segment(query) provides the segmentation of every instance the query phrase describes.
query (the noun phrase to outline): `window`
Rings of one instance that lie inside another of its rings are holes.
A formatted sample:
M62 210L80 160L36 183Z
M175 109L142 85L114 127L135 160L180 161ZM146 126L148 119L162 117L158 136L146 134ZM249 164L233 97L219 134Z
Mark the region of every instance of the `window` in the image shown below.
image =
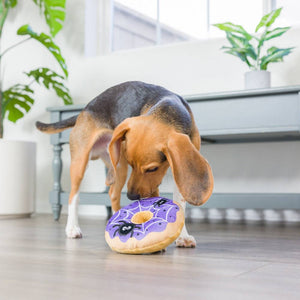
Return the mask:
M216 27L212 26L212 24L219 23L223 23L229 21L233 23L242 25L248 32L253 32L260 19L264 14L262 0L241 1L233 0L209 0L209 30L212 35L220 35L220 32ZM221 35L223 35L222 31Z
M229 21L243 25L245 29L253 32L257 24L262 16L270 11L279 7L284 7L281 16L276 22L278 26L288 26L300 24L300 1L294 0L173 0L86 0L86 18L85 43L86 53L88 56L106 53L113 51L159 45L206 38L211 38L224 36L224 33L217 29L211 24ZM94 26L98 26L97 30Z
M207 0L118 0L114 0L114 7L112 49L113 51L117 50L171 43L185 41L195 39L201 37L207 30L207 22L206 18L207 12Z
M283 8L279 21L281 26L288 26L300 24L300 1L298 0L276 0L276 7L284 7L284 10Z
M157 0L114 0L113 19L113 23L112 50L117 50L141 47L155 45L157 37L156 21L157 13Z

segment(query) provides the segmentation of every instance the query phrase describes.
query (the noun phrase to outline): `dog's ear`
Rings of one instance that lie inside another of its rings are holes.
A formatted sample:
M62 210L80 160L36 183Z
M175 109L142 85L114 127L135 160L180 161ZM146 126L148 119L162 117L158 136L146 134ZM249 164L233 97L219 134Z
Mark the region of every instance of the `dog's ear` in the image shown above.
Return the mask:
M119 124L115 129L113 133L113 135L108 148L111 161L115 170L117 169L117 166L120 159L121 150L121 146L122 142L125 138L126 133L129 131L129 123L127 119L126 120Z
M192 143L190 139L187 135L176 132L170 134L167 145L163 151L171 167L175 182L181 194L186 201L193 205L203 205L209 198L213 189L213 177L211 169L208 163Z

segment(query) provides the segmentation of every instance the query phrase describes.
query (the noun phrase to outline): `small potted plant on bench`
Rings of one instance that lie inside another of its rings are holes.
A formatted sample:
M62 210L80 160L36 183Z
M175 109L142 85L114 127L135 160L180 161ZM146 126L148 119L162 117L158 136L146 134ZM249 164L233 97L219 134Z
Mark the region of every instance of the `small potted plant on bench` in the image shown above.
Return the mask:
M255 34L248 33L241 25L237 25L230 22L215 24L213 25L221 30L225 31L227 39L231 45L222 47L226 54L227 53L235 56L239 58L248 65L250 71L245 73L245 89L262 88L266 88L270 87L270 74L267 70L269 63L283 62L283 57L291 53L293 48L280 48L273 46L265 50L263 46L265 46L265 42L280 36L290 29L290 27L279 27L272 29L270 28L280 14L282 9L281 7L263 16L262 18L256 27Z

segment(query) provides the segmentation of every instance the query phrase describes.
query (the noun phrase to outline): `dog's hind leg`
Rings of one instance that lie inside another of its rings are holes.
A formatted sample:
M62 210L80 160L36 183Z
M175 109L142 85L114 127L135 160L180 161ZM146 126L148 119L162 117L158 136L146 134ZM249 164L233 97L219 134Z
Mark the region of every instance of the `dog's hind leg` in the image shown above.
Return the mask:
M71 181L71 189L69 197L68 214L68 219L66 229L66 235L70 238L81 238L82 234L78 222L78 213L79 195L79 191L80 185L84 175L88 163L89 157L89 153L88 149L81 149L83 148L78 149L79 145L73 142L73 145L70 139L71 155L70 177ZM81 148L84 145L80 145Z
M70 141L71 163L70 169L71 189L69 197L68 218L66 229L66 235L70 238L81 238L82 236L78 221L79 188L85 172L90 157L93 153L93 146L98 143L102 136L105 136L109 131L108 129L98 128L92 118L86 113L82 113L78 118L77 122L70 135Z

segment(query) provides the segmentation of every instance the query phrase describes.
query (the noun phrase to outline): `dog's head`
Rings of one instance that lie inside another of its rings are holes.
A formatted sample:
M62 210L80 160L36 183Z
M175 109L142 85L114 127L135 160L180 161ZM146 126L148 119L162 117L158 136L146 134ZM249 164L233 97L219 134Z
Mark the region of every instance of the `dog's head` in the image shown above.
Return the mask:
M121 151L128 163L132 168L131 176L128 182L128 198L132 200L149 197L158 196L158 188L170 165L175 182L181 194L186 201L194 205L200 205L207 201L212 192L213 186L213 178L211 169L208 163L194 146L187 135L177 132L174 127L160 122L152 116L140 116L127 119L120 124L114 131L112 139L109 146L110 157L115 170L116 171L120 159Z

